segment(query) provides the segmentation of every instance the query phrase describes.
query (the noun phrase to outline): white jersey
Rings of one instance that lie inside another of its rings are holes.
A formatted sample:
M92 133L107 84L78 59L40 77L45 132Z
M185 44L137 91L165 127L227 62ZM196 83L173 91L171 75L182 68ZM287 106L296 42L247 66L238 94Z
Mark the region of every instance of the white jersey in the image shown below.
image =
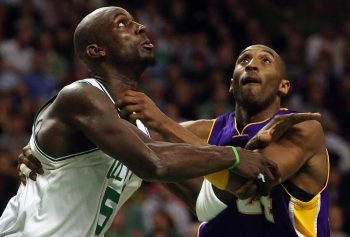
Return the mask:
M41 150L37 143L33 132L30 142L33 155L39 159L44 169L44 175L39 175L36 182L28 179L26 186L21 185L16 196L10 200L0 220L0 236L21 237L82 237L103 236L110 226L117 212L126 200L140 187L142 180L130 171L127 167L117 160L112 158L97 148L83 152L62 157L52 157ZM110 98L114 102L103 86L94 79L86 79L79 82L87 82L105 92ZM136 125L148 135L147 130L139 120Z

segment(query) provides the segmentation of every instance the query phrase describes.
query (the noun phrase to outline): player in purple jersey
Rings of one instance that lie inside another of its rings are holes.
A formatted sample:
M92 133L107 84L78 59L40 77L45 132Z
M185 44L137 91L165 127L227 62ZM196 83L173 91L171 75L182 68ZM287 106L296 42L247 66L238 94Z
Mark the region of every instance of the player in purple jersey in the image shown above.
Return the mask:
M212 187L216 197L222 201L217 210L210 209L212 213L223 211L213 218L209 214L207 223L201 226L199 237L214 236L267 236L271 237L284 236L316 236L320 237L329 236L328 217L328 192L327 185L329 169L328 155L325 145L322 127L318 121L313 120L300 123L293 126L279 139L261 150L266 157L277 163L281 177L281 181L275 183L273 188L269 195L244 199L238 199L225 191ZM142 93L129 91L118 102L124 116L130 116L131 120L140 119L167 139L174 142L186 142L196 144L200 142L188 132L189 130L203 141L213 144L223 146L232 145L244 147L275 115L295 113L287 109L281 108L281 98L288 93L290 85L286 75L285 64L278 54L272 49L262 45L253 45L243 50L237 59L230 87L230 91L235 98L236 104L234 112L220 116L213 120L201 120L189 122L183 124L188 130L184 129L160 112L153 102ZM224 189L229 190L237 190L243 180L230 172L230 178ZM208 201L211 197L205 196L206 192L202 189L200 197L204 192L204 203L201 208L207 208L212 204ZM252 190L256 189L256 184L252 183ZM279 133L278 127L273 132ZM202 211L197 209L197 214ZM202 186L207 187L208 183ZM183 193L188 193L188 189Z

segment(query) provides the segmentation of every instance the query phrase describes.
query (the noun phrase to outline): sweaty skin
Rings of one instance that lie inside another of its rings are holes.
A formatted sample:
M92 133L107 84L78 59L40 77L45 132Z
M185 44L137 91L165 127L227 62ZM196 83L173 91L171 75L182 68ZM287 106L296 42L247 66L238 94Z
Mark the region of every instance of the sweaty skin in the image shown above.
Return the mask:
M99 90L83 83L75 83L62 89L54 100L40 115L37 121L35 133L39 144L42 149L52 156L63 156L97 147L112 157L118 159L142 179L153 181L174 182L201 176L228 168L235 162L231 147L224 147L210 146L205 143L192 145L181 143L155 142L146 136L132 124L123 119L118 119L117 111L107 96ZM127 90L136 90L140 76L147 67L154 64L153 47L146 34L144 26L134 21L133 17L124 9L116 7L106 7L95 11L82 20L77 27L74 36L74 43L77 53L89 68L93 77L105 86L115 101L127 92ZM279 178L276 165L265 158L259 153L238 148L238 152L242 159L240 165L235 169L236 173L241 175L248 179L255 179L258 173L263 173L272 181Z
M214 120L201 120L182 123L182 127L164 115L147 96L140 92L129 90L117 101L117 105L122 109L120 113L122 117L128 117L133 124L136 119L140 119L147 124L148 127L153 129L160 133L166 141L177 142L182 142L197 145L206 145L209 134ZM288 130L292 126L305 120L315 119L319 119L319 114L293 114L276 117L247 144L247 149L254 149L263 148L271 142L277 142ZM201 185L202 179L198 178L181 182L164 184L171 190L185 201L193 211L195 204ZM253 195L257 195L257 188L255 182L248 181L240 176L231 173L231 178L226 190L238 196L242 195L245 197ZM26 148L19 158L21 163L26 163L33 171L40 170L40 162L30 162L36 160L31 156L28 148ZM223 201L228 202L232 199L232 195L226 192L216 189L217 194ZM274 183L277 184L281 181L279 180ZM34 171L31 175L36 175Z
M129 168L142 179L172 182L200 176L215 171L226 168L235 163L231 148L227 147L203 146L193 146L186 144L176 144L152 141L132 124L122 119L117 119L117 112L107 96L99 90L84 83L75 83L62 89L55 99L39 117L37 127L36 134L40 145L45 151L53 156L63 156L97 147L112 157L115 157ZM77 27L74 36L74 41L77 53L88 66L93 76L107 88L115 101L128 89L136 89L140 76L145 69L154 63L153 47L145 32L145 27L134 21L133 17L125 10L117 7L109 7L98 10L84 18ZM240 149L239 153L254 167L247 167L242 162L241 171L248 177L254 177L256 172L265 172L267 166L273 172L276 167L259 154Z
M244 49L237 60L230 87L230 91L236 99L236 118L239 129L244 128L247 124L265 120L269 118L281 108L281 98L289 92L289 82L286 78L285 65L279 56L274 50L262 45L254 45ZM315 120L297 123L295 114L287 124L276 126L271 133L276 137L270 145L261 150L266 157L276 162L282 179L274 181L273 186L288 180L301 189L315 195L323 188L326 182L328 169L327 151L325 147L322 128L319 122ZM204 144L208 139L214 120L200 120L188 122L182 124L187 130L183 128L167 117L142 93L129 90L116 104L122 108L121 116L129 116L129 120L141 119L151 128L163 135L165 140L176 142L184 142L194 144ZM233 190L241 185L243 180L236 175L231 173L230 183L228 189ZM228 202L232 199L232 196L221 190L213 188L223 201ZM318 119L319 115L309 114L310 118ZM254 185L247 182L245 188L251 186L254 190ZM252 148L251 144L247 144L248 148ZM282 160L280 154L285 154ZM195 189L195 184L189 189ZM255 144L259 149L260 144ZM263 143L260 148L264 147Z

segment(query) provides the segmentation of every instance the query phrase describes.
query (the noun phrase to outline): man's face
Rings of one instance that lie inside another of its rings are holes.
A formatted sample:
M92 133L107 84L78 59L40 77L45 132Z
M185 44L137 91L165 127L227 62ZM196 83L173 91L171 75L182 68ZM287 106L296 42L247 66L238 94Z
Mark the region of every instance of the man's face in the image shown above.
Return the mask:
M146 34L144 26L134 21L133 17L129 13L123 9L117 9L112 20L111 25L111 32L105 32L105 35L109 33L111 37L107 37L106 41L107 43L107 54L114 62L122 64L127 63L144 64L142 65L148 66L154 64L154 60L153 45Z
M274 102L279 95L282 80L281 63L279 56L267 47L260 45L255 45L249 47L242 51L236 62L233 77L231 80L230 91L234 96L237 103L245 107L255 109L262 109Z

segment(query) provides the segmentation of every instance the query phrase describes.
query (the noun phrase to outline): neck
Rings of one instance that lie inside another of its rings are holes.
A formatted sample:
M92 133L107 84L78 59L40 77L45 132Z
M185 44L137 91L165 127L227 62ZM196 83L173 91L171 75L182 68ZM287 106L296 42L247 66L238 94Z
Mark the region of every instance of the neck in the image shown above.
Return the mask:
M274 103L270 105L266 108L258 111L252 111L245 108L241 105L236 103L235 116L237 123L237 124L239 128L243 128L245 126L250 123L259 122L270 118L276 113L280 110L280 103Z
M103 83L107 88L114 100L115 99L119 98L128 90L136 90L140 79L140 77L143 71L135 69L135 67L124 67L126 68L130 68L134 70L118 70L111 67L107 67L100 70L96 70L92 73L93 77Z

